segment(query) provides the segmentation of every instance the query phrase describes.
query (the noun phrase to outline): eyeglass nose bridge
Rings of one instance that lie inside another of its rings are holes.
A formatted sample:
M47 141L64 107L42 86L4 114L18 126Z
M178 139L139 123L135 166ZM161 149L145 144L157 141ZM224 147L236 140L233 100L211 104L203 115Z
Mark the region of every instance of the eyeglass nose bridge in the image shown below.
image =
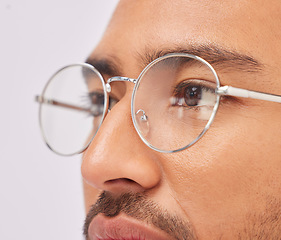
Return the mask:
M130 82L136 84L137 80L137 79L130 78L126 77L117 76L113 77L112 77L107 80L106 86L106 90L109 94L111 91L111 84L110 86L111 82L113 82L117 81Z

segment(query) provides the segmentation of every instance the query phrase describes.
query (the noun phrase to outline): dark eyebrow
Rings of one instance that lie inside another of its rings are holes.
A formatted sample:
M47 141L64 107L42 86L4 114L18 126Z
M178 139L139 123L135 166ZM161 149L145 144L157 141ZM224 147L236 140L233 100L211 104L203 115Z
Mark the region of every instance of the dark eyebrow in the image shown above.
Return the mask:
M247 72L251 73L254 72L260 72L263 68L263 64L249 55L244 54L231 50L225 49L221 47L214 45L208 44L206 45L189 46L185 47L179 46L173 48L153 49L146 48L142 53L138 52L137 54L143 68L148 64L154 60L165 55L173 53L185 53L192 54L198 56L202 58L208 62L214 67L218 70L231 70Z
M192 54L198 56L202 58L208 62L217 70L230 71L228 70L238 71L249 72L247 73L261 72L264 66L261 62L251 56L246 54L240 53L236 51L223 48L216 45L206 44L207 45L201 44L203 45L187 46L180 46L157 49L147 48L142 52L137 52L137 59L140 66L140 70L144 69L146 66L154 60L165 55L173 53L185 53ZM116 57L89 57L85 62L95 67L102 75L113 76L123 76L121 68L121 61Z
M121 67L122 66L118 63L120 62L116 57L102 58L89 57L85 62L95 67L102 75L113 76L122 76Z

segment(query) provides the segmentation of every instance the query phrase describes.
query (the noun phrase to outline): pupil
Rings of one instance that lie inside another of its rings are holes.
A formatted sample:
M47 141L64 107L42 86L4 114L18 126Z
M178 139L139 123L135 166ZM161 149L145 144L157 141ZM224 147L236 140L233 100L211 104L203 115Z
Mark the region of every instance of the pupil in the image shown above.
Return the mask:
M185 89L185 101L188 106L194 106L198 105L199 101L201 100L202 94L202 90L201 86L190 86Z

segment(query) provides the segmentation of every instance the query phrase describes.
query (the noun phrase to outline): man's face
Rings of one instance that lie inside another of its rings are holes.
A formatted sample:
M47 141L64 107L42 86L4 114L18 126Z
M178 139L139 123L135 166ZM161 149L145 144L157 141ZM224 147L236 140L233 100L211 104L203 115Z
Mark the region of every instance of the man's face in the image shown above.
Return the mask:
M277 103L243 98L235 98L221 106L214 122L208 132L195 145L181 152L166 154L156 152L145 145L135 131L131 118L130 105L133 83L113 83L112 90L119 101L109 112L97 134L83 156L82 171L84 179L85 201L87 212L101 194L99 201L89 215L85 229L89 234L90 239L254 239L280 239L281 233L281 105ZM194 0L145 0L139 1L121 0L101 42L89 57L90 62L112 62L117 67L103 72L105 79L113 76L108 72L137 79L145 63L140 61L149 55L152 60L162 52L169 52L179 49L205 49L204 56L218 53L225 69L217 71L222 85L230 85L235 87L281 95L281 70L280 66L281 48L281 4L279 0L264 1L260 0L223 0L198 1ZM258 70L249 64L245 70L244 60L231 59L231 53L246 56L258 63ZM107 65L99 64L101 72ZM219 120L223 116L224 121Z

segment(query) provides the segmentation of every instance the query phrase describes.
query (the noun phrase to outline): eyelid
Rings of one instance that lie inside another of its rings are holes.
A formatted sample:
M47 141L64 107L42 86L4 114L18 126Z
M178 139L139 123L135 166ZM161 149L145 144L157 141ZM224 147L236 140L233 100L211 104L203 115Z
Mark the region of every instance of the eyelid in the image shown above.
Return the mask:
M213 82L207 80L197 79L187 79L189 80L184 80L180 82L180 83L175 86L174 91L175 94L180 93L183 89L185 87L193 84L198 86L198 85L209 89L213 89L215 93L215 89L217 88L217 84Z
M100 94L104 94L104 91L102 90L93 90L95 91L91 91L87 94L90 96L91 96L97 93ZM109 94L109 98L110 98L118 102L120 100L112 93Z
M187 79L189 80L184 80L182 81L178 84L177 85L174 90L174 95L180 95L184 89L186 87L191 84L203 86L203 87L208 89L210 90L214 90L214 93L217 86L218 85L214 82L208 80L202 79ZM220 99L220 105L231 104L238 104L241 106L246 104L243 98L236 97L232 96L221 96Z

